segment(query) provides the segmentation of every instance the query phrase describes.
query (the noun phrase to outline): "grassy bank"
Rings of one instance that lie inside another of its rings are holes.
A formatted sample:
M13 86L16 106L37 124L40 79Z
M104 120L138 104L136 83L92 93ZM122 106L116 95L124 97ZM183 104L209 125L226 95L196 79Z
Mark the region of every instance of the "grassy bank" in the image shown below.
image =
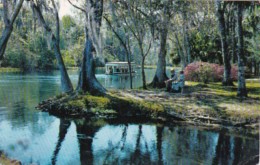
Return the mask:
M69 95L59 95L55 97L41 103L38 108L56 115L61 116L65 115L74 116L86 116L90 117L94 116L103 117L138 116L155 117L164 112L163 106L159 104L129 97L119 96L117 91L110 91L108 95L104 96L93 96L88 94L82 95L77 94Z
M0 73L4 73L15 72L22 72L22 70L18 68L4 67L0 67Z
M193 124L208 125L222 125L227 126L250 127L254 128L258 126L258 121L260 118L260 83L256 82L248 82L247 86L249 93L249 97L242 99L236 97L236 86L232 87L224 87L219 83L211 83L206 85L193 82L186 82L186 86L183 94L177 93L168 93L161 89L139 90L110 90L106 96L92 96L88 94L82 95L78 94L70 95L60 95L50 99L41 103L38 108L56 115L61 116L65 115L81 117L85 116L92 117L128 117L139 116L152 119L158 119L162 121L170 122L177 119L181 121Z

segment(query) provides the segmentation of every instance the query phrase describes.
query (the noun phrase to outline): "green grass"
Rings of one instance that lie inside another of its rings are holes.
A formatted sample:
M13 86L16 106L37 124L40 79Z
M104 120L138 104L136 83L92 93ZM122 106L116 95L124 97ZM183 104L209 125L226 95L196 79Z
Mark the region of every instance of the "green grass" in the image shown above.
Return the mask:
M210 92L214 92L214 94L221 96L228 96L236 98L237 92L237 84L235 81L234 85L236 86L222 86L220 82L215 83L203 84L198 82L194 82L189 81L185 82L186 85L191 87L202 86L208 86L203 88L207 89ZM246 86L248 91L248 97L255 98L260 98L260 82L254 81L249 81L251 82L246 82ZM197 90L199 90L198 88Z
M211 111L216 115L234 120L256 120L260 118L260 82L247 82L246 85L248 92L248 98L244 98L244 99L237 97L237 83L234 83L235 86L227 87L221 85L221 83L211 83L207 84L207 87L196 89L200 93L201 98L199 97L192 102L196 102L198 106L202 109L206 109L207 107ZM200 83L194 82L188 82L187 84L191 87L196 87Z
M241 98L237 97L237 83L234 83L235 86L227 87L224 86L220 83L212 83L206 84L195 82L186 81L185 83L186 87L183 95L177 94L167 93L160 93L166 98L160 99L163 96L152 98L155 103L160 103L166 109L170 112L172 111L180 115L198 117L197 116L214 118L228 120L234 122L248 122L255 123L260 117L260 85L257 81L251 82L251 81L246 84L248 91L248 98ZM138 93L142 93L144 95L149 95L149 92L155 94L161 92L157 90L149 89L147 94L145 90L131 90L131 94L138 96Z
M209 118L220 121L224 121L226 120L235 124L240 123L257 123L260 118L260 84L257 82L247 82L248 94L249 98L240 98L236 96L237 91L236 82L235 86L227 87L222 86L221 83L217 83L201 84L197 82L185 82L186 86L184 94L176 94L164 92L164 89L157 89L141 90L137 89L133 90L110 90L106 96L93 96L89 94L79 94L74 97L67 95L58 95L55 99L60 100L64 100L63 105L60 109L67 109L68 114L73 113L81 112L86 110L99 115L113 115L136 116L140 115L143 116L149 116L156 119L161 114L165 115L170 114L176 114L182 118L190 117L194 119L203 118Z
M0 73L14 72L21 72L22 70L18 68L4 67L0 67Z
M160 104L147 101L143 100L138 100L128 97L122 97L118 96L117 92L113 91L104 97L102 96L93 96L89 94L81 95L80 95L72 100L69 101L64 104L64 108L71 109L91 110L93 113L104 114L136 114L156 116L160 113L164 111L164 107ZM59 95L55 97L57 98L55 99L63 99L70 96L63 96Z

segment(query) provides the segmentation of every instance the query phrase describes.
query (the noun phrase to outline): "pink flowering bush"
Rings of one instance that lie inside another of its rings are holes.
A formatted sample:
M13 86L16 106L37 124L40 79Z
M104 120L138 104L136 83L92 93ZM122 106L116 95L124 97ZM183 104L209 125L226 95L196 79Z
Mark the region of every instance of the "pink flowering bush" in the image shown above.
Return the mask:
M186 81L187 80L192 81L201 82L205 83L212 82L222 81L223 78L224 68L223 66L216 64L204 62L195 62L193 63L192 63L187 66L186 67L184 71ZM232 66L231 73L231 77L234 81L237 80L237 68L236 66Z

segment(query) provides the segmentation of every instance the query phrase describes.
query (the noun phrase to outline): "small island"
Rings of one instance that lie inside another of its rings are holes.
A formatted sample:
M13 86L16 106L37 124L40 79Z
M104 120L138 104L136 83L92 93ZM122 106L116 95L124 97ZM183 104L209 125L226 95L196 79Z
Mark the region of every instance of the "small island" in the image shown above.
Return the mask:
M215 127L236 127L252 129L257 133L260 116L260 99L258 94L260 91L260 84L257 82L248 82L248 90L252 92L249 96L249 98L243 99L236 97L236 87L224 87L219 83L201 84L194 82L186 82L185 88L183 93L170 93L160 89L152 89L144 90L140 89L126 90L109 90L105 96L93 96L89 94L78 94L74 93L69 95L65 94L43 101L37 108L43 111L47 111L51 114L59 116L68 116L76 118L86 117L89 118L120 118L124 117L131 118L143 118L145 120L168 122L179 122L197 125Z

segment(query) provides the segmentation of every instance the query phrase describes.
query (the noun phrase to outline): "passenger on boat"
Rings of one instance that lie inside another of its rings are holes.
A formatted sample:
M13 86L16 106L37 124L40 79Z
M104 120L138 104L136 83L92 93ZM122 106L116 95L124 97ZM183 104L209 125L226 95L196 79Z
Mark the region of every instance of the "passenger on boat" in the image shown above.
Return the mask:
M109 74L112 74L113 72L113 71L112 67L109 67Z

